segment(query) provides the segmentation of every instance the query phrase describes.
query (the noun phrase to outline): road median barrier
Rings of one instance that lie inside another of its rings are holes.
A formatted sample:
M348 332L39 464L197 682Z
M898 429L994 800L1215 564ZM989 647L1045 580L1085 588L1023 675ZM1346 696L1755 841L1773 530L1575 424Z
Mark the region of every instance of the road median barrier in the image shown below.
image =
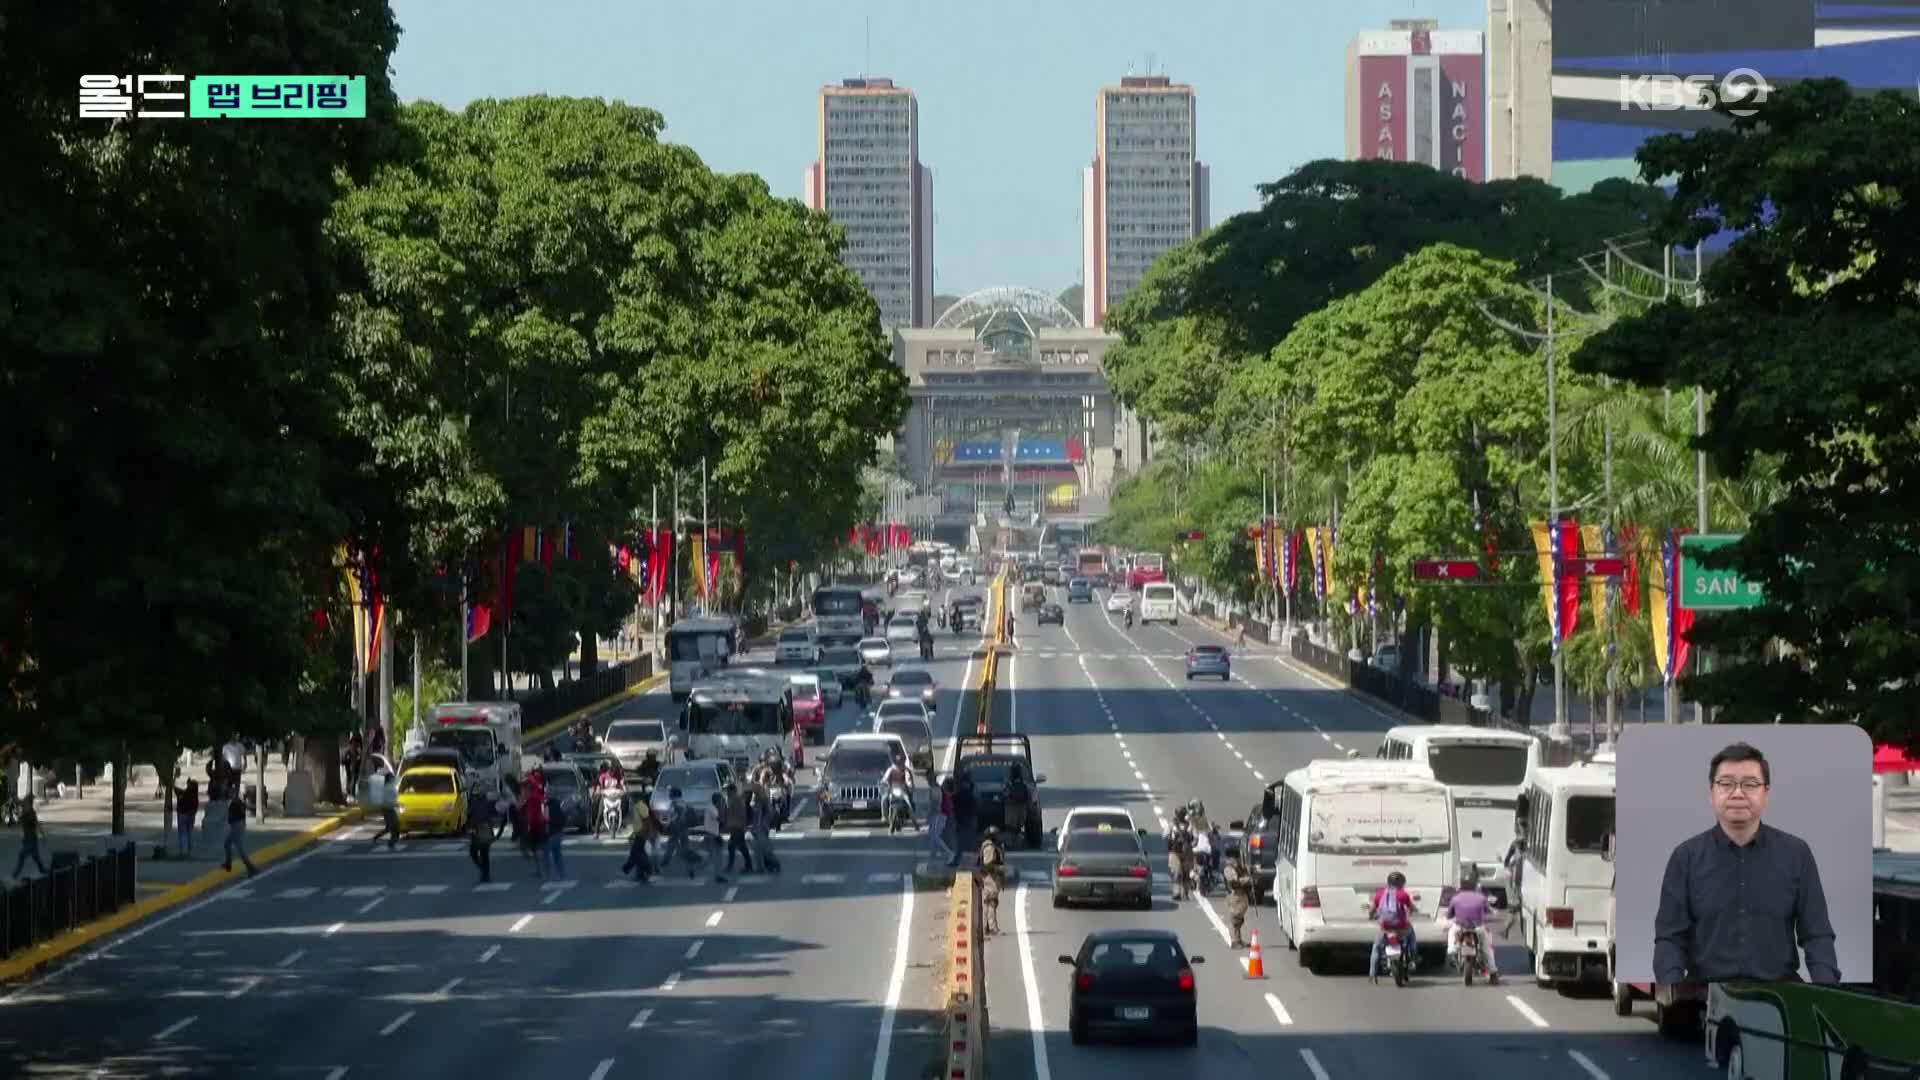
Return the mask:
M974 873L957 874L949 892L946 951L946 1061L943 1076L947 1080L977 1080L985 1075L987 1017L982 926L979 917L980 885Z

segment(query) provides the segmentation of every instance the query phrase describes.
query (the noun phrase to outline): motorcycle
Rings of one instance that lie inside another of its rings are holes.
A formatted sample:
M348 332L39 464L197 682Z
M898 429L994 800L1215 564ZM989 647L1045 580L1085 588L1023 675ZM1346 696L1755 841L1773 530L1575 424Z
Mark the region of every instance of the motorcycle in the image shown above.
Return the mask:
M854 698L857 705L864 710L869 706L871 699L869 684L863 680L854 682Z
M569 736L574 752L584 753L593 751L596 741L590 720L583 718L573 724L569 730Z
M623 801L626 794L624 784L611 782L600 787L600 816L596 832L604 832L610 836L617 836L624 822Z
M1404 939L1401 932L1389 930L1385 932L1384 959L1393 982L1396 987L1405 987L1408 983L1408 967L1403 944Z
M1451 959L1457 970L1461 971L1464 986L1472 986L1476 974L1482 975L1490 986L1498 983L1498 975L1488 968L1481 945L1481 935L1484 931L1476 927L1458 931L1455 951Z
M1135 622L1135 615L1130 609L1126 614L1125 621L1127 629L1131 630L1134 626Z
M897 783L890 786L888 801L888 827L891 834L898 834L911 817L911 793L904 783Z
M769 786L769 796L774 816L773 830L778 830L790 820L792 802L791 787L783 780L778 780Z

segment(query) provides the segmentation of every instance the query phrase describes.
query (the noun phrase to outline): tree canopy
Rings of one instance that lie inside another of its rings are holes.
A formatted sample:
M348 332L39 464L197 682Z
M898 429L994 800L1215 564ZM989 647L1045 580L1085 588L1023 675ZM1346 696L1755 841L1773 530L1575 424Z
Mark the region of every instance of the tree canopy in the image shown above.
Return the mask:
M1703 444L1718 472L1734 473L1763 458L1776 462L1783 494L1753 515L1744 540L1708 565L1731 565L1764 584L1766 602L1753 610L1703 616L1690 639L1714 654L1713 671L1688 679L1687 688L1730 720L1844 720L1864 723L1878 738L1914 744L1920 691L1912 679L1920 664L1920 532L1911 497L1920 489L1920 252L1911 241L1920 231L1920 110L1899 94L1856 97L1843 83L1816 79L1770 95L1764 109L1721 130L1651 139L1636 155L1645 176L1676 178L1676 195L1660 226L1674 242L1694 243L1721 229L1743 230L1706 274L1704 304L1667 303L1617 323L1590 340L1577 356L1582 366L1651 387L1699 385L1711 402Z

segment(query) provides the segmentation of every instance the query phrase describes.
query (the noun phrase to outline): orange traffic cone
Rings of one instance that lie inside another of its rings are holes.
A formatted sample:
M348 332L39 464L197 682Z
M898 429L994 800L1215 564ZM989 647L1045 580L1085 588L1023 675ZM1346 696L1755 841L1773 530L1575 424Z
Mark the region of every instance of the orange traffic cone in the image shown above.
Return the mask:
M1257 929L1252 932L1249 952L1244 964L1246 979L1266 979L1258 933Z

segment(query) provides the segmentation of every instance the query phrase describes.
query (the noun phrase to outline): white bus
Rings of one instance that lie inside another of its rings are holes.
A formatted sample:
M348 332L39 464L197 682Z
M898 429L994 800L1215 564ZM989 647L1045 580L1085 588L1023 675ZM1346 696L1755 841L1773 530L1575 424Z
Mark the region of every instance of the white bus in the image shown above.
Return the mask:
M1530 773L1540 765L1539 742L1527 733L1466 725L1420 725L1398 725L1387 732L1377 753L1379 759L1424 762L1439 781L1449 786L1454 801L1459 854L1464 868L1470 866L1503 905L1508 901L1503 861L1515 834L1517 799Z
M1609 758L1564 767L1535 769L1520 797L1519 815L1524 828L1524 861L1520 871L1521 916L1524 940L1533 958L1537 980L1542 986L1583 982L1602 983L1608 981L1609 911L1614 869L1604 851L1615 822L1615 770Z
M684 701L695 685L721 670L728 664L738 644L738 623L732 616L693 616L676 621L666 632L666 645L669 667L669 686L674 702Z
M1139 592L1139 621L1143 624L1155 621L1162 621L1174 625L1178 624L1177 596L1174 585L1164 582L1151 582L1142 585Z
M1274 894L1280 926L1303 966L1318 972L1330 948L1369 951L1378 933L1370 911L1372 897L1393 871L1403 873L1414 908L1413 925L1422 951L1445 949L1445 930L1439 914L1456 889L1458 873L1453 809L1449 792L1424 765L1408 762L1321 760L1287 774L1279 790Z
M848 585L827 585L814 590L811 607L814 619L816 640L824 647L855 644L866 635L866 599L861 587Z
M784 753L791 739L791 699L787 688L768 679L737 677L702 683L692 691L680 717L680 727L687 735L685 756L688 761L718 760L727 762L737 774L743 774L770 749Z

